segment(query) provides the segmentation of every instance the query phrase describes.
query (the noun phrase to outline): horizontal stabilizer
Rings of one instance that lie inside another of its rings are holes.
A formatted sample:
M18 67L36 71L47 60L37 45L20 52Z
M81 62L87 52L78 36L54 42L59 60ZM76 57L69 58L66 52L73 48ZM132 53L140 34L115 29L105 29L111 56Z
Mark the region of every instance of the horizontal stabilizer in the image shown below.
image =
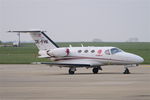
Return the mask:
M7 31L12 33L14 32L15 33L30 33L43 32L47 32L45 31L38 30L32 31L33 30L29 31Z

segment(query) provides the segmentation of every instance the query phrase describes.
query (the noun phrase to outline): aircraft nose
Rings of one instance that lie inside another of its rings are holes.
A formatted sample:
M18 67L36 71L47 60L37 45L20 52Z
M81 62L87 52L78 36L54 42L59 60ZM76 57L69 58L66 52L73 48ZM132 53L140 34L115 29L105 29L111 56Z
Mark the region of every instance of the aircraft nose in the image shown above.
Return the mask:
M138 64L143 62L145 60L143 58L135 54L129 53L128 54L129 58L127 59L133 62L134 63Z
M144 60L142 57L138 56L136 57L137 63L142 63Z

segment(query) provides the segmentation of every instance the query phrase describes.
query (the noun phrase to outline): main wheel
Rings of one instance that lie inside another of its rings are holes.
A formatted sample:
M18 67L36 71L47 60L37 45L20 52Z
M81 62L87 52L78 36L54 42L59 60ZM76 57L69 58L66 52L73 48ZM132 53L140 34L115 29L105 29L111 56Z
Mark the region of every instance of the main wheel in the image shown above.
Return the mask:
M93 73L96 74L97 74L99 69L97 68L93 68Z
M74 74L75 72L70 69L69 70L69 74Z

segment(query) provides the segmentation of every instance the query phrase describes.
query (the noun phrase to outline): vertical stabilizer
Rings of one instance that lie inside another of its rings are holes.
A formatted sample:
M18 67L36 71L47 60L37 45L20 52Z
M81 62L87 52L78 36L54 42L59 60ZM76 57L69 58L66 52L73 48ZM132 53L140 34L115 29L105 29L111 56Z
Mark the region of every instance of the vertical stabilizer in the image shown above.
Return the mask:
M39 50L49 50L57 48L59 48L57 44L48 37L44 32L45 31L8 31L11 32L25 33L29 33L34 41L35 41L35 43Z

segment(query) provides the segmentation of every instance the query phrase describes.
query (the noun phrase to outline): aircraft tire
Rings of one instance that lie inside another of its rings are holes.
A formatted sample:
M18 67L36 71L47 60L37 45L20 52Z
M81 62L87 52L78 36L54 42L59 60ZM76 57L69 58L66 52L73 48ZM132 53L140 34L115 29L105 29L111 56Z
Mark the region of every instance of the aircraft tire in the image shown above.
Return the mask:
M93 68L93 70L92 70L94 74L97 74L99 70L98 68Z
M126 68L124 72L124 74L130 74L130 72L128 68Z
M74 74L75 72L70 69L69 70L69 74Z

